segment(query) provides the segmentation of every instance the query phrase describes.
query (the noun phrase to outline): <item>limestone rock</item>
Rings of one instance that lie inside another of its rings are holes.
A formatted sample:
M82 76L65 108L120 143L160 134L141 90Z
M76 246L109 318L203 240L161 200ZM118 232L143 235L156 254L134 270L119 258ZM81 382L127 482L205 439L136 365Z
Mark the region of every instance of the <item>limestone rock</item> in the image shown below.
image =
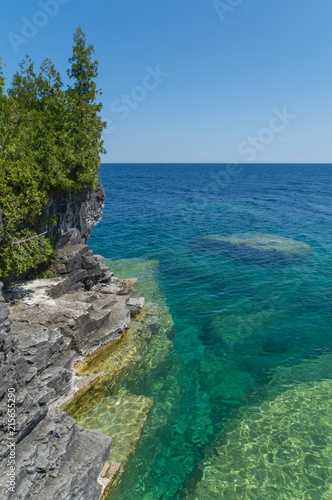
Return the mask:
M130 324L130 312L136 313L140 311L144 304L144 298L133 299L125 295L120 295L109 293L103 293L104 285L97 286L90 291L67 291L67 280L56 278L55 279L30 281L11 288L7 291L7 298L11 300L11 320L17 323L42 325L49 328L58 329L66 337L71 340L71 348L81 355L91 354L110 342L118 339L120 333ZM121 291L127 290L128 284L116 278L111 278ZM61 287L67 293L58 296Z
M4 291L4 295L7 302L8 302L13 306L23 303L31 306L32 305L41 303L48 304L54 304L54 299L68 292L71 288L70 282L67 278L55 277L57 278L45 279L29 280L23 281L11 286Z
M102 486L106 491L114 480L122 464L111 461L107 461L104 466L98 481Z
M58 252L58 256L53 265L54 268L58 274L64 274L69 273L80 268L82 263L82 259L89 251L89 247L84 244L79 244L77 245L65 247Z
M2 294L3 287L3 283L0 282L0 332L1 330L4 332L8 331L9 325L10 327L10 322L8 318L9 316L9 310L8 306L5 302L5 300Z
M16 396L16 439L20 440L45 417L47 410L46 404L50 407L56 405L60 401L68 399L72 391L72 381L73 375L71 369L73 361L73 353L68 352L69 344L58 331L39 325L32 325L20 323L14 323L6 340L8 344L3 346L6 356L10 348L11 356L10 369L6 371L4 381L4 391L13 386ZM5 396L0 403L0 417L5 416L7 399ZM4 440L8 437L5 428L0 427L0 439Z
M139 298L134 298L130 297L127 301L126 306L127 304L127 308L133 313L136 314L140 312L143 307L145 303L145 301L143 297Z
M2 296L3 285L0 281L0 439L2 446L0 450L0 467L4 471L8 460L10 438L6 424L8 387L15 389L16 405L16 488L14 497L8 492L5 473L0 477L0 499L13 498L28 500L32 498L66 500L99 500L107 483L111 482L120 464L109 464L101 475L101 469L109 454L112 439L95 430L87 430L75 425L75 421L60 410L77 393L86 390L100 377L96 374L77 374L73 369L73 362L115 340L130 323L130 312L136 313L143 307L144 299L131 300L128 295L136 280L118 280L109 270L103 257L94 255L85 243L93 227L101 219L105 194L99 182L95 187L84 189L78 193L58 192L51 196L35 229L39 233L46 231L57 243L58 255L52 266L58 274L56 278L25 281L13 285L10 278L6 282L8 287ZM150 406L150 401L134 402L130 404L141 413L135 440ZM45 217L49 218L56 217L55 225L43 226ZM129 422L130 409L124 408Z
M58 251L58 255L52 266L55 271L62 276L67 278L71 284L71 289L86 289L88 290L98 283L109 283L112 277L112 275L105 264L105 260L102 256L94 255L87 245L80 243L80 244L64 247Z
M104 488L97 480L101 472L102 465L108 457L112 441L109 437L104 436L100 431L92 430L87 430L75 425L75 421L60 410L51 410L48 414L16 448L16 491L15 498L26 500L33 498L67 500L71 499L80 500L96 500L100 498ZM0 480L0 493L3 500L11 498L6 487L6 477L2 476Z
M63 247L67 245L73 245L81 243L85 243L92 229L102 218L102 210L104 206L105 194L100 182L95 187L85 188L78 192L58 192L49 198L48 202L43 211L45 215L50 218L56 218L56 224L47 226L41 226L39 231L46 230L57 241L59 247Z

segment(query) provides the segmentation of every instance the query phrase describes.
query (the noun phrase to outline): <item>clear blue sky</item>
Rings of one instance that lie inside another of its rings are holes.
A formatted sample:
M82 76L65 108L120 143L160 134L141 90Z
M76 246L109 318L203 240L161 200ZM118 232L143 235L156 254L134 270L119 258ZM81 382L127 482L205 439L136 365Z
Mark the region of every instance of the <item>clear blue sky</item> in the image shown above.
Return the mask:
M95 47L100 66L99 86L103 89L103 118L111 121L104 135L108 154L101 160L109 162L282 162L331 162L332 84L332 0L219 0L218 6L209 0L53 0L2 0L1 25L1 57L6 64L5 75L9 80L24 55L28 53L38 65L45 57L50 57L61 72L65 72L71 52L73 31L80 24Z

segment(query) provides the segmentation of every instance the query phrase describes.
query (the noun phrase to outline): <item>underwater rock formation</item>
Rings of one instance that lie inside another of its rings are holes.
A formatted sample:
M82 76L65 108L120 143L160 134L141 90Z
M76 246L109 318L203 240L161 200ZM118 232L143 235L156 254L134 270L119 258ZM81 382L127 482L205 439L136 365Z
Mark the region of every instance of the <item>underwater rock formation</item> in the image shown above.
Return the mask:
M129 394L127 395L113 395L105 396L101 404L95 404L90 398L90 405L84 405L84 412L83 415L79 407L79 400L77 406L77 415L82 422L85 428L94 428L98 427L102 429L104 434L112 436L113 442L111 454L112 460L121 463L122 466L127 462L139 439L142 429L153 403L153 398ZM70 413L75 419L77 418L74 411Z
M255 499L264 498L275 500L282 498L293 500L302 499L316 499L329 498L329 487L332 475L331 461L332 433L332 380L328 380L307 384L299 384L286 391L271 401L265 402L240 423L235 429L220 435L220 444L215 447L212 455L201 463L202 478L187 498L193 500L217 500L229 498Z
M196 243L197 248L208 250L242 260L255 261L266 263L280 260L287 262L302 259L311 254L312 250L308 244L278 235L269 234L257 232L249 232L230 235L212 235L200 238Z
M149 424L144 428L145 440L148 434L152 442L160 431L161 417L166 424L175 401L182 398L174 374L167 373L164 380L164 390L159 386L160 381L154 379L153 372L165 363L173 349L173 344L169 337L173 327L173 320L166 302L159 290L157 279L158 261L139 258L108 262L110 267L124 276L138 276L140 294L142 291L147 302L139 313L133 317L129 326L121 337L121 341L104 350L87 364L84 370L97 372L100 378L93 388L77 399L66 408L67 413L76 420L78 424L86 428L98 428L105 434L112 437L113 443L109 459L121 463L121 468L114 483L118 485L133 451L136 447L144 424L149 416ZM162 392L167 401L160 412L160 402L156 403L153 395ZM139 303L136 290L129 300L129 307ZM148 372L152 377L147 387L141 384ZM193 425L197 431L197 421Z

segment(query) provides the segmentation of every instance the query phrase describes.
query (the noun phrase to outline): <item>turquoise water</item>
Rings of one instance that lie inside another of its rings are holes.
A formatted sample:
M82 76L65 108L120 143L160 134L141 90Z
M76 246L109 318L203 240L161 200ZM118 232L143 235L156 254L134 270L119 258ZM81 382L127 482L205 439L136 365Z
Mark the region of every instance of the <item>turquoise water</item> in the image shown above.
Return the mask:
M332 498L332 432L320 443L318 438L332 428L328 405L332 395L329 383L332 378L332 261L331 215L332 199L332 167L319 165L243 165L238 175L225 175L225 166L209 165L105 165L100 170L107 197L103 220L93 231L89 244L94 252L104 255L119 277L139 277L138 292L145 294L148 303L161 305L160 315L151 312L148 338L158 338L159 342L140 344L140 358L120 373L117 382L99 388L93 396L99 405L118 394L143 396L154 399L140 436L109 498L120 500L142 499L277 498ZM245 246L242 235L250 232L278 236L304 243L309 250L299 254ZM213 235L232 236L233 240L212 242L205 237ZM276 423L283 417L285 404L287 408L282 434ZM111 362L102 368L105 378L112 366ZM291 442L287 455L283 448ZM308 427L312 419L315 423L314 429Z

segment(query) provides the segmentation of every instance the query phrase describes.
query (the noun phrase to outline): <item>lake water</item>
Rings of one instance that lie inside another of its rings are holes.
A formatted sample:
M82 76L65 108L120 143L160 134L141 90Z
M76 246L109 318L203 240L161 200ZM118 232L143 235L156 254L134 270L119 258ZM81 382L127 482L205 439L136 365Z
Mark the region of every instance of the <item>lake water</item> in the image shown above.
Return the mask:
M115 438L110 458L123 464L122 471L108 497L113 500L210 499L332 499L332 223L332 167L328 165L242 165L233 170L223 165L103 165L101 169L102 182L107 195L103 220L93 231L89 244L93 251L104 256L115 275L122 278L138 277L137 295L144 294L147 304L140 315L135 319L119 346L97 360L92 367L101 373L101 382L81 400L71 413L83 426L101 429Z

